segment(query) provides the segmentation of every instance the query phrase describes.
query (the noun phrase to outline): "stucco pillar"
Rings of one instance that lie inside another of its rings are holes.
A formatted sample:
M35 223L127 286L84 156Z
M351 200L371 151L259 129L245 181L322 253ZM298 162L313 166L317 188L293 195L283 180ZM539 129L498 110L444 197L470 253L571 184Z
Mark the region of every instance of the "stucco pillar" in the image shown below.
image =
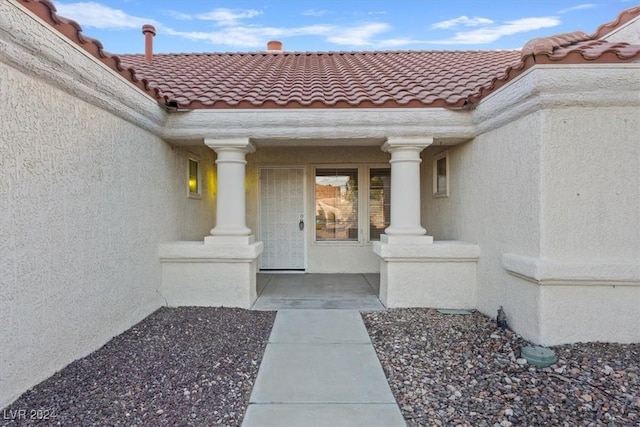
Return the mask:
M246 203L245 184L246 154L255 152L255 148L246 138L225 140L205 139L205 144L214 150L217 154L217 196L216 225L211 231L211 236L205 238L206 244L253 243L252 230L246 226Z
M218 306L250 308L257 297L257 260L263 249L263 242L255 242L251 231L246 225L245 155L256 151L248 139L229 139L225 140L205 139L205 143L217 153L217 216L216 225L211 231L211 236L205 237L204 242L170 242L160 245L160 258L162 265L162 294L168 306Z
M389 137L383 145L382 150L391 154L391 222L381 239L384 243L429 243L433 241L432 236L426 236L426 230L421 226L420 175L421 151L433 142L432 137Z

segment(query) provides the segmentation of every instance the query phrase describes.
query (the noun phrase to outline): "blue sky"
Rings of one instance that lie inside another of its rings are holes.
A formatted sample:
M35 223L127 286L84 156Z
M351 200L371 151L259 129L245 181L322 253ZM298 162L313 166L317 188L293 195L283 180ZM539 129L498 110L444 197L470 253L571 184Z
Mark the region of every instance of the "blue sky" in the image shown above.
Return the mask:
M444 50L519 49L532 38L579 30L592 34L600 24L613 20L619 12L635 5L636 1L622 0L557 0L534 0L530 1L510 0L479 1L467 0L324 0L271 0L255 1L233 0L108 0L83 1L53 0L59 14L79 21L86 35L99 39L107 51L115 53L141 53L145 47L141 27L145 22L155 25L158 32L154 40L154 52L249 52L265 50L267 40L281 40L286 51L416 50Z

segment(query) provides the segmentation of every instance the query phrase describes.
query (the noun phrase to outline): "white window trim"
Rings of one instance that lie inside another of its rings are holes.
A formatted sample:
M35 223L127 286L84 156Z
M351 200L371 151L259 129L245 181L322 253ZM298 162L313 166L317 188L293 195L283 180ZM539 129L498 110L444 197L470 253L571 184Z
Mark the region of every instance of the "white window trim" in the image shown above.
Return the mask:
M449 160L449 152L448 150L433 156L433 173L432 171L433 180L432 178L433 183L432 187L433 193L433 198L444 198L449 197L450 183L450 178L451 174ZM437 172L437 164L439 160L445 158L446 178L446 186L445 191L438 191Z
M314 226L311 235L309 236L310 240L313 245L337 245L355 246L372 245L373 241L370 240L369 223L370 212L368 199L370 190L370 185L369 181L371 169L392 169L389 163L355 163L347 164L341 163L339 164L313 164L311 173L309 175L309 192L312 196L310 200L309 212L313 214L313 218L307 215L309 221L313 221ZM358 225L359 231L357 240L317 240L315 230L315 211L316 203L315 180L318 169L333 169L357 169L358 182Z
M191 153L189 153L187 157L186 173L187 183L187 194L188 198L198 200L202 199L202 189L203 185L202 176L202 165L200 157L196 156ZM190 191L189 185L190 173L190 161L195 161L197 165L197 175L198 191L194 192Z

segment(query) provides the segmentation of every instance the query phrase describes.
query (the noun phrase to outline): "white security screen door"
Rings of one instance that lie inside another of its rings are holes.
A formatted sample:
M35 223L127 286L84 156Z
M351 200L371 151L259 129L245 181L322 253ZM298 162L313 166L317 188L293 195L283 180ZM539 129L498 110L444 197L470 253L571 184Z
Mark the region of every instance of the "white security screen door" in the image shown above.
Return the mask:
M304 214L304 168L259 168L260 186L259 238L264 243L264 250L260 257L260 269L265 270L303 270L305 266L305 235L308 222Z

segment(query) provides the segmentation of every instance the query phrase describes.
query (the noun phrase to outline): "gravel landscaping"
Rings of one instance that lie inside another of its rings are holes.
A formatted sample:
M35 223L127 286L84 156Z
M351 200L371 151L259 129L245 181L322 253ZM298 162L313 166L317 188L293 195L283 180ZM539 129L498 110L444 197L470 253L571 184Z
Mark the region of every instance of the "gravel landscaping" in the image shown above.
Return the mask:
M445 315L431 309L394 309L381 312L362 313L364 320L395 397L409 425L448 426L640 426L640 344L623 345L597 343L554 346L559 361L547 369L528 366L520 356L520 349L530 344L513 332L497 328L494 321L477 312L467 315Z
M3 425L124 426L199 425L240 425L242 420L275 317L275 313L222 308L162 308L87 357L75 361L56 374L25 393L15 402L3 410ZM26 418L41 418L32 420L6 420L18 415L21 410L25 411Z

